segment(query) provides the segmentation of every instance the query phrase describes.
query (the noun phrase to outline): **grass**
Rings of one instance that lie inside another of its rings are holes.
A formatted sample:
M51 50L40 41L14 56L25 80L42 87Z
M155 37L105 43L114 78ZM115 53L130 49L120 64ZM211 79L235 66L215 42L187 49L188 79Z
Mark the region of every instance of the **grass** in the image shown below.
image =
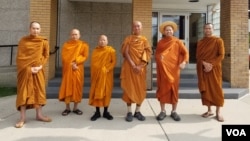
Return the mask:
M12 95L16 95L17 89L16 87L0 87L0 97L3 97Z

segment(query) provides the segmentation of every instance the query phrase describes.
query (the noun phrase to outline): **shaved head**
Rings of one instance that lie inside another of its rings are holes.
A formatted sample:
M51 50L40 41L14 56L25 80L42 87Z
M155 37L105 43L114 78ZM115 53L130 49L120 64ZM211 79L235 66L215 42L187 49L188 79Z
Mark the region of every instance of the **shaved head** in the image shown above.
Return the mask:
M77 29L72 29L70 33L70 36L72 40L79 40L80 38L80 31Z
M107 46L108 42L108 39L106 35L100 35L99 38L98 45L102 47L103 47Z
M133 30L133 34L136 35L140 35L142 30L142 23L139 21L134 21L132 26Z

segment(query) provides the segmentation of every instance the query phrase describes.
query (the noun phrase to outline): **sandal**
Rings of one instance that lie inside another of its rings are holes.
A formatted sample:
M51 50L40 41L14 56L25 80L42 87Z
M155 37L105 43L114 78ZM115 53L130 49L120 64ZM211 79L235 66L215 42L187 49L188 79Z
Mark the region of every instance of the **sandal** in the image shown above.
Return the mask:
M67 109L65 109L62 113L63 116L67 116L71 111Z
M83 113L81 110L77 109L72 111L74 112L72 113L74 113L78 115L82 115Z
M179 115L175 112L171 112L170 118L171 116L172 118L172 119L176 121L180 121L181 119Z
M52 120L52 119L46 116L42 118L37 118L38 121L47 122L51 122Z
M24 121L20 121L14 125L16 126L14 127L18 128L22 128L23 127L25 122Z
M201 116L205 118L207 118L214 115L212 112L206 112L201 115Z
M142 112L135 112L134 114L134 118L135 116L138 120L143 121L145 120L145 117L140 113Z

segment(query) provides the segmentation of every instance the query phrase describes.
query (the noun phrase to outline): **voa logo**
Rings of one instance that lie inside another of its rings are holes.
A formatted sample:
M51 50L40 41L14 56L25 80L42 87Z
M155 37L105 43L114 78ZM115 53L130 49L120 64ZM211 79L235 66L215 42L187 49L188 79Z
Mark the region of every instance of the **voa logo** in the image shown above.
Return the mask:
M226 129L226 132L228 136L246 136L246 133L244 129Z

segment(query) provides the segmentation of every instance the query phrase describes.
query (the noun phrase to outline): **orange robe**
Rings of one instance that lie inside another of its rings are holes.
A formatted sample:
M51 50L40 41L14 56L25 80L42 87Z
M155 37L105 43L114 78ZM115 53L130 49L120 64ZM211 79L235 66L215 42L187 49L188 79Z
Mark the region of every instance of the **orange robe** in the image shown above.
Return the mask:
M187 50L182 41L177 38L172 36L173 37L166 37L160 40L157 45L155 56L156 61L157 77L157 90L156 95L158 99L161 103L167 103L174 104L178 102L179 94L178 90L179 92L180 71L180 64L184 61L188 62L189 58L189 55Z
M152 51L150 46L146 38L147 37L141 36L131 35L127 37L126 37L122 45L122 47L121 51L124 58L123 64L122 65L120 78L121 80L121 87L123 90L123 94L122 99L127 103L132 103L141 104L145 98L146 96L146 65L142 70L139 74L138 74L134 72L132 67L128 61L125 56L125 50L127 45L129 48L129 54L135 65L144 64L149 62L151 57L151 53Z
M74 102L78 103L81 102L84 82L84 63L87 59L88 57L89 47L87 43L83 41L79 40L78 41L70 40L63 44L63 46L61 55L62 57L62 68L63 66L62 73L62 80L59 93L59 101L63 101L68 104L70 102ZM76 61L78 68L78 69L73 71L71 63Z
M39 105L45 106L46 102L45 81L45 75L44 71L45 65L49 57L49 47L48 42L45 38L40 36L36 37L30 35L25 37L24 37L19 41L17 55L16 59L17 71L17 91L16 106L17 110L20 110L20 106L24 106L25 105L27 110L28 109L34 108ZM42 69L37 73L36 74L32 74L31 69L31 67L37 67L39 66L42 65Z
M224 43L222 39L218 37L213 36L211 37L205 37L198 42L197 47L196 53L197 65L198 84L199 90L201 94L202 104L204 105L208 105L223 106L224 102L224 95L222 87L222 72L221 63L224 58L225 51L224 50ZM212 71L208 72L203 71L203 68L202 61L210 62L213 66Z
M116 64L116 54L114 49L110 46L106 46L104 47L97 47L93 50L91 58L91 86L89 96L89 105L91 105L97 107L108 107L110 103L112 91L113 89L113 80L114 68Z

